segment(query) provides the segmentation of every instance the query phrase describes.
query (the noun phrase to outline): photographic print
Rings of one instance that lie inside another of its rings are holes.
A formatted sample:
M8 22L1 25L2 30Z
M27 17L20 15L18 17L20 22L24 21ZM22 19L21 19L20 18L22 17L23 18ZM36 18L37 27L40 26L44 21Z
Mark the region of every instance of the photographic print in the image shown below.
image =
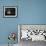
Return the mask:
M38 41L46 41L46 25L33 25L27 24L29 25L25 24L20 25L22 24L18 25L18 30L21 31L17 33L20 33L20 37L19 38L21 42L21 40L25 40ZM20 29L19 30L19 28L20 28Z
M17 15L17 7L13 6L4 6L4 17L16 17Z

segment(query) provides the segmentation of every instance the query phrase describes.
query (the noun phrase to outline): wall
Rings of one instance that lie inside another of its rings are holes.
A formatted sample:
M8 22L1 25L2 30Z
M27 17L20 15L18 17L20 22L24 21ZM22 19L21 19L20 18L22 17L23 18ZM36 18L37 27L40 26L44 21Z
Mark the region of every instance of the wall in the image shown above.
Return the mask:
M8 34L11 32L16 32L16 36L18 33L17 34L18 30L17 32L17 27L18 19L16 18L3 18L3 6L17 6L18 4L17 5L17 0L12 1L14 0L12 0L8 1L10 0L0 0L1 4L0 2L0 44L7 44L9 42L8 38ZM15 42L16 43L18 43L18 39L17 41L18 37Z
M19 12L20 10L19 15L19 19L20 17L19 21L20 19L19 23L24 24L46 24L46 20L45 22L46 16L46 0L20 0L19 3Z
M0 44L7 44L8 42L7 35L8 37L9 32L12 32L10 31L15 32L17 33L18 32L17 27L18 24L46 24L46 0L13 0L15 1L11 0L10 1L8 0L2 0L2 3L0 3ZM3 18L3 6L9 6L12 5L10 6L14 5L13 6L17 5L18 7L18 16L15 18ZM18 42L16 39L16 44ZM13 29L13 27L14 27L14 28Z

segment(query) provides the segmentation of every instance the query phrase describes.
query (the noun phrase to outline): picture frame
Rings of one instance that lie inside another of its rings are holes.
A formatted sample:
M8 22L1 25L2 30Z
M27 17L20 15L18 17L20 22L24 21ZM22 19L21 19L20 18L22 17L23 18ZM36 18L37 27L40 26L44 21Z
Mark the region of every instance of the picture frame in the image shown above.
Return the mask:
M25 40L24 38L23 39L21 39L21 37L22 35L21 35L22 33L21 32L22 30L27 31L28 30L28 33L34 32L33 34L30 34L30 35L28 34L28 36L29 38L27 39L26 40L31 40L31 41L46 41L46 24L18 24L18 41L20 43L22 40ZM31 36L32 38L29 37L29 36ZM37 31L37 32L34 32L34 31ZM37 37L39 37L38 39ZM37 34L38 33L38 34ZM35 36L34 36L35 35ZM38 35L39 35L39 36ZM32 36L33 36L33 37ZM36 36L37 36L37 37ZM34 39L33 39L34 38ZM41 39L42 38L42 39Z
M17 17L17 11L18 13L17 8L17 6L3 6L3 17L4 17L8 18L6 17L11 18Z

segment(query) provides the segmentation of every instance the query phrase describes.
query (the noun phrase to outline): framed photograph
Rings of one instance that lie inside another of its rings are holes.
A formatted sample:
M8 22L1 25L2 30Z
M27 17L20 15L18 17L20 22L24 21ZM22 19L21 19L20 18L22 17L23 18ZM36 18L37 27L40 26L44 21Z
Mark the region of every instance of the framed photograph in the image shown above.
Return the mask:
M19 42L24 43L25 39L27 42L27 40L36 41L46 41L46 24L19 24L18 27L18 42ZM23 41L24 42L22 42L22 41ZM23 45L24 45L24 44L23 43Z
M3 13L4 17L16 17L17 15L17 7L15 6L5 6L3 7L3 11L4 15Z

